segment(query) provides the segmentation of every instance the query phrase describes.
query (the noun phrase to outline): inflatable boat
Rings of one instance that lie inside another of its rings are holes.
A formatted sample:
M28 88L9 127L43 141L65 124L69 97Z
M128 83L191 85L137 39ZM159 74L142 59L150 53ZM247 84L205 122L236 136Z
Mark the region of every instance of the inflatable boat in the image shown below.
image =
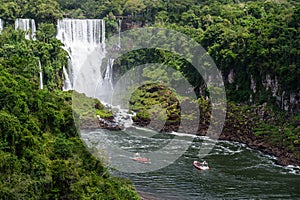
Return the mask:
M193 164L194 166L194 167L200 170L208 170L209 168L209 167L206 161L202 162L196 161L195 160Z

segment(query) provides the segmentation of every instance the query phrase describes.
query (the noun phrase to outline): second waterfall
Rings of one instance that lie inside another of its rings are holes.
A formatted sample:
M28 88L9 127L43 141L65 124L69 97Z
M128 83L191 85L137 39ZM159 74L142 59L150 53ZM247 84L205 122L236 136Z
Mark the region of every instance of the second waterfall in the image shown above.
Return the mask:
M103 73L101 71L101 67L105 57L106 52L105 47L105 24L104 20L100 19L65 19L58 21L58 24L57 31L58 29L57 38L63 42L65 46L65 50L68 51L70 58L69 68L65 74L65 79L69 81L70 83L66 85L64 89L69 90L73 89L79 92L85 93L87 95L93 97L95 96L95 85L100 84L104 81L103 77ZM112 74L111 67L112 66L108 66L108 70ZM111 75L107 75L104 77L112 77ZM114 63L108 62L112 65Z

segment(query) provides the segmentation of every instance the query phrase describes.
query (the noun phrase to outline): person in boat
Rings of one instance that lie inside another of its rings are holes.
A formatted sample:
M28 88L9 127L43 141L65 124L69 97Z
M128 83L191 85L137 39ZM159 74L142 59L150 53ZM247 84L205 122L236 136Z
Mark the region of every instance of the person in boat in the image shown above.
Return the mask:
M137 151L137 153L135 153L134 157L140 157L140 155Z
M205 161L202 162L198 161L194 161L193 165L195 165L193 166L200 170L205 170L209 169L208 163Z

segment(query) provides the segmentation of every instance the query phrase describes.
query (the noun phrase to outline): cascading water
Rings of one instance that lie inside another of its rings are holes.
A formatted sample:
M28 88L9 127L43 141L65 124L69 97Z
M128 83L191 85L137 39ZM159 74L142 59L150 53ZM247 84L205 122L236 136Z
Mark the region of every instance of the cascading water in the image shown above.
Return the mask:
M110 58L108 58L106 67L105 74L103 81L100 83L99 84L96 89L96 93L95 97L96 97L107 103L111 104L111 99L113 91L113 71L114 59ZM122 21L120 19L117 24L116 24L118 28L118 40L114 47L115 50L119 50L121 47L121 25ZM109 93L105 92L107 91L111 91Z
M118 47L120 50L121 46L121 31L122 21L121 18L118 22Z
M39 66L39 71L40 85L40 89L43 89L43 73L42 68L40 60L38 64Z
M108 58L107 63L107 65L104 78L102 82L101 81L97 87L96 92L95 98L96 97L107 103L111 104L111 96L113 92L113 85L112 81L113 77L113 69L114 59ZM107 92L108 91L110 92Z
M102 20L101 19L102 31L101 41L104 46L105 43L105 22L106 21Z
M15 23L15 27L16 31L18 29L28 32L25 37L25 38L29 40L30 39L34 40L36 39L35 35L36 31L36 27L35 22L33 19L16 19Z
M84 93L88 96L94 96L95 91L94 91L92 86L102 81L101 71L101 67L102 61L105 55L105 24L104 20L100 19L65 19L58 21L57 31L58 29L57 38L60 39L65 45L65 50L68 51L70 57L71 63L68 68L70 70L64 72L65 78L66 80L64 88L66 90L75 89L76 91Z
M3 28L3 22L1 18L0 20L0 34L2 32Z
M65 67L66 66L63 66L63 73L65 78L65 82L63 87L63 91L65 91L72 90L72 86L71 81L69 77L69 74L71 74L69 71L68 73Z
M114 59L108 58L105 59L107 61L104 77L103 77L101 69L102 63L106 56L105 41L105 21L101 19L65 19L58 21L57 34L57 38L63 42L65 46L65 50L68 51L70 59L69 60L68 68L63 67L63 72L65 79L63 90L75 90L78 92L84 93L88 96L97 98L103 102L111 104L111 97L113 89L113 85L112 81L113 77L113 69ZM131 120L127 113L117 106L107 105L115 110L117 123L123 126L130 126ZM120 37L121 25L121 20L118 24L118 33ZM121 47L120 38L115 46ZM96 85L96 90L94 89Z

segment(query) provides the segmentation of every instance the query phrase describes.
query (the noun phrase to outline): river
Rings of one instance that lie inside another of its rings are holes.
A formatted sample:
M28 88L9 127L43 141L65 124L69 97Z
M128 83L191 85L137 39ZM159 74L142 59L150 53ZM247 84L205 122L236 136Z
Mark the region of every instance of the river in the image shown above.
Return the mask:
M182 134L182 136L177 134L177 140L184 142L189 142L189 147L178 159L168 166L157 170L144 173L128 173L116 170L115 167L109 167L110 173L115 176L125 177L131 179L139 192L146 199L243 199L300 199L300 168L292 166L286 167L279 166L275 164L275 158L250 149L241 144L232 142L222 141L218 141L211 152L204 158L209 164L210 170L204 171L200 171L193 167L193 161L198 159L198 153L202 144L206 142L206 138L192 135ZM133 129L122 131L110 131L102 129L94 131L82 131L80 135L89 148L96 147L102 156L107 154L107 165L110 166L109 161L116 158L112 149L107 147L112 145L116 145L124 150L132 153L137 152L141 153L156 150L165 146L174 138L173 134L152 133L154 132L146 129ZM121 160L126 159L123 166L133 162L128 155L123 155ZM144 136L151 133L152 137L145 138ZM154 163L143 164L139 165L146 165L150 166ZM177 151L174 148L169 151ZM141 135L144 137L137 137Z

